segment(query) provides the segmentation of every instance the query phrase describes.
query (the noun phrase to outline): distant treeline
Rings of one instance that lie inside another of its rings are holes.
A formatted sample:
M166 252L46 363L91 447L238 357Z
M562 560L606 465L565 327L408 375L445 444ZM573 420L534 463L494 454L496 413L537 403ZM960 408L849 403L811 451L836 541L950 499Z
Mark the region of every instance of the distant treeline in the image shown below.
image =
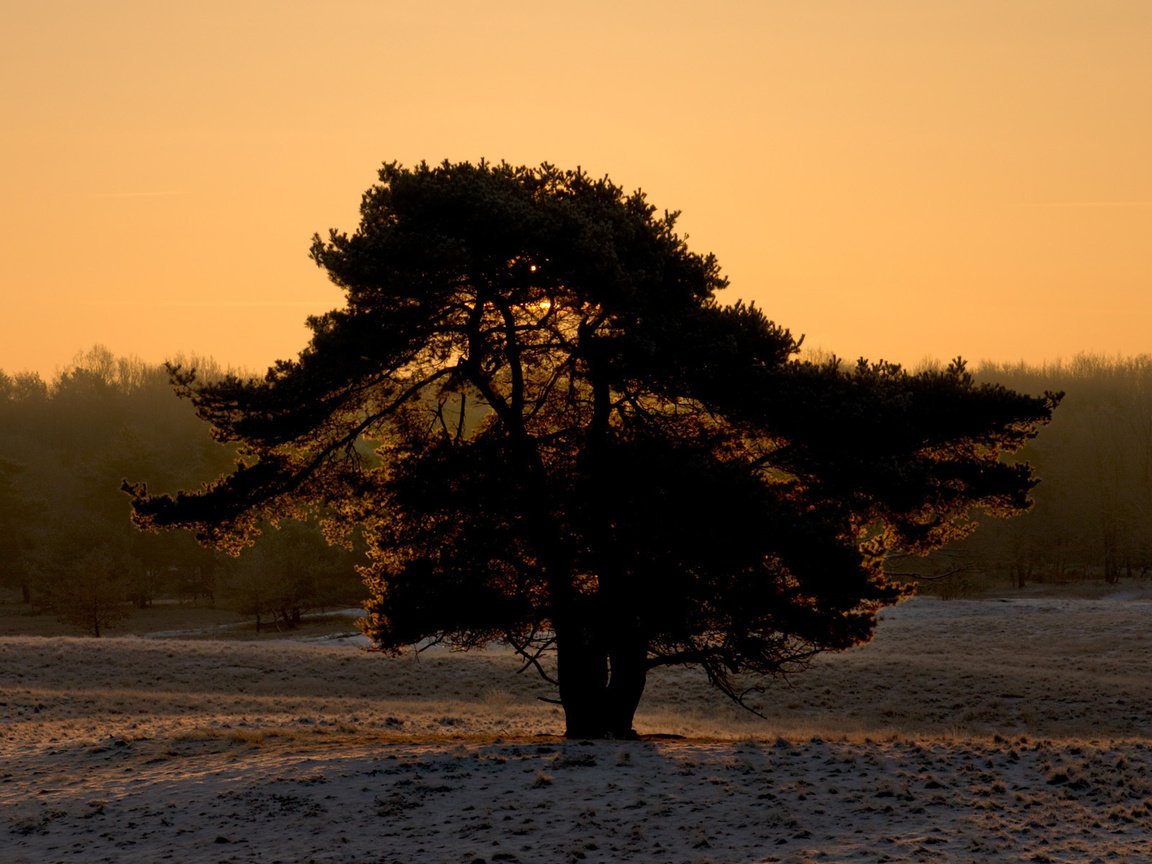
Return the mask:
M235 451L215 441L191 407L172 393L166 368L117 357L99 346L78 357L72 366L48 382L33 374L0 375L0 599L45 609L89 632L97 632L133 609L160 602L220 604L267 623L289 626L311 608L356 604L364 592L354 571L355 553L326 545L315 523L290 523L266 531L256 546L236 560L199 546L186 532L145 534L130 525L128 497L120 491L121 480L146 481L157 492L197 487L233 467ZM1067 363L1045 366L983 365L977 376L1022 392L1065 391L1053 422L1019 456L1035 465L1042 480L1034 493L1036 506L1024 516L1009 520L989 519L972 535L926 560L897 562L898 568L923 576L946 592L961 593L997 581L1015 584L1095 579L1111 582L1152 575L1152 355L1119 360L1085 356ZM194 358L183 361L207 377L225 374L214 361Z
M69 368L48 382L33 374L0 374L0 598L55 612L60 619L96 634L135 608L165 602L227 605L263 622L292 626L305 611L322 606L355 605L363 594L350 552L327 546L315 524L289 523L265 531L257 545L236 560L202 547L186 532L142 533L130 524L128 496L120 490L122 480L145 481L158 493L197 487L234 466L235 451L213 440L190 404L174 396L166 368L119 357L98 346L77 358ZM209 378L224 373L212 360L193 358L183 361Z
M1061 582L1089 579L1109 581L1152 576L1152 355L1129 358L1080 356L1069 362L1041 366L984 364L977 372L978 378L1024 392L1062 391L1066 394L1051 423L1018 456L1036 466L1041 481L1033 493L1035 508L1014 520L987 520L972 536L941 551L929 563L928 573L953 574L941 580L945 591L962 592L996 580L1022 587L1031 582Z

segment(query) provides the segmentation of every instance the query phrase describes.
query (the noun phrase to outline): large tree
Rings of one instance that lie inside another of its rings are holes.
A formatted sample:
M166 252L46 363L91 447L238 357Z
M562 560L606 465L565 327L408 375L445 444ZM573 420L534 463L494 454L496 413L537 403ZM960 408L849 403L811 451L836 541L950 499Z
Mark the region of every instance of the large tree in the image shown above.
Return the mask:
M387 164L362 200L359 229L314 239L311 256L347 294L345 307L309 320L313 339L296 360L279 362L260 380L199 381L193 370L173 368L174 382L223 440L240 445L237 470L197 492L151 497L144 486L130 486L139 525L196 528L204 541L234 549L250 541L260 521L324 509L333 532L359 525L370 545L363 573L372 594L363 627L381 648L393 650L433 637L467 649L502 639L543 672L542 651L555 649L555 675L570 737L629 736L648 670L665 663L698 665L725 693L741 699L740 673L786 672L822 650L846 648L871 638L876 612L905 593L883 573L886 556L926 551L971 529L973 511L1004 515L1025 509L1034 479L1028 467L1003 460L1048 420L1058 396L1031 397L974 382L961 363L913 375L890 363L799 362L798 341L750 304L721 305L715 294L727 285L713 256L692 253L674 230L675 214L659 214L644 198L580 171L447 162L434 167Z

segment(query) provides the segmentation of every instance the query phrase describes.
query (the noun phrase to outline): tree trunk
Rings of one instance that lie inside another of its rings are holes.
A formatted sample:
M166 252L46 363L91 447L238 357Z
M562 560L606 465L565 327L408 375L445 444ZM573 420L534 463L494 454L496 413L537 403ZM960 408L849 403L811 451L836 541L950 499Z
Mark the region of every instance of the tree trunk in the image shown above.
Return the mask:
M624 739L637 737L632 722L646 684L647 664L647 641L639 632L621 631L612 642L609 653L611 677L606 690L608 732L611 737Z
M636 737L632 722L645 686L647 669L647 641L635 632L618 632L608 641L597 633L597 628L570 621L566 626L557 627L557 671L561 703L565 711L566 737L589 739L612 738L627 739Z
M604 698L608 681L607 651L591 628L577 623L557 627L557 671L560 699L565 712L566 728L565 736L571 738L601 738L606 736L606 724Z

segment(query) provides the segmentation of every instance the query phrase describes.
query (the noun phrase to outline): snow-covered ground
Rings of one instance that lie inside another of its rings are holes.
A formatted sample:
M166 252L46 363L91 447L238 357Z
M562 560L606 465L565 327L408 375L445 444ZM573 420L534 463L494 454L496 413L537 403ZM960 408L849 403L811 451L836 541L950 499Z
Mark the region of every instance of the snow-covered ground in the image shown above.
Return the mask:
M458 655L442 651L394 659L360 650L348 639L257 642L166 638L0 638L0 862L223 862L691 862L1152 861L1152 593L1140 591L1100 599L916 600L886 612L875 641L865 648L823 658L808 672L769 686L760 719L729 707L690 670L655 675L636 722L640 732L685 735L632 742L564 742L558 709L535 698L550 692L503 651Z

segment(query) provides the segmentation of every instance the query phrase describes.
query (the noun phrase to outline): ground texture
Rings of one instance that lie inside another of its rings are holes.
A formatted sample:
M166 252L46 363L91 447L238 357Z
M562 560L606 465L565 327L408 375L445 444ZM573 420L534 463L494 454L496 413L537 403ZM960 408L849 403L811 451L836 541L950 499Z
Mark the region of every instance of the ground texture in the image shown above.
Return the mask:
M823 659L805 674L771 685L761 702L767 720L728 709L689 671L655 677L636 725L642 733L684 735L631 742L568 743L554 737L562 725L554 707L535 698L549 692L501 652L390 658L358 649L354 639L250 641L192 639L189 634L105 639L0 637L0 862L463 862L1003 862L1152 862L1152 595L1140 590L1094 598L1028 597L975 601L919 599L886 612L873 645Z

